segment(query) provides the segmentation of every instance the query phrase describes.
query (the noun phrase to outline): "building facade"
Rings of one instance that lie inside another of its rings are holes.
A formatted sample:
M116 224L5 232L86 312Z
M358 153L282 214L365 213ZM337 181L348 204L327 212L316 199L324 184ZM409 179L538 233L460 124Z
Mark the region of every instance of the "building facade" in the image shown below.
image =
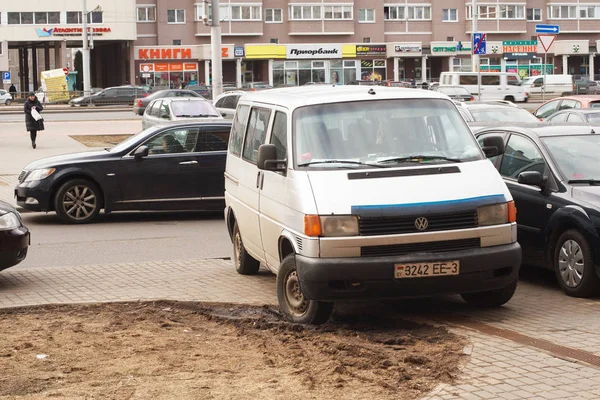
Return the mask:
M274 85L299 85L309 82L333 82L344 84L360 79L418 80L435 81L441 72L451 70L472 71L470 42L473 12L470 0L423 1L419 0L313 0L309 1L249 0L221 0L219 9L222 32L223 81L238 83L266 81ZM154 86L178 86L183 82L208 83L211 79L210 26L204 24L211 12L204 2L188 0L88 0L88 6L102 6L101 16L93 13L89 15L96 45L92 53L92 86L129 83L148 84ZM486 33L487 42L486 53L480 56L481 71L513 71L524 77L544 73L567 73L592 77L600 73L594 62L600 39L600 1L576 0L479 0L475 11L478 32ZM81 16L74 12L81 4L80 0L32 1L20 5L15 3L0 11L0 41L9 54L20 52L15 58L29 60L19 63L19 75L33 57L24 50L39 47L54 49L55 64L62 67L66 63L61 49L81 46ZM546 56L537 39L535 24L560 25L560 32ZM0 69L4 71L7 54L6 50L0 54Z

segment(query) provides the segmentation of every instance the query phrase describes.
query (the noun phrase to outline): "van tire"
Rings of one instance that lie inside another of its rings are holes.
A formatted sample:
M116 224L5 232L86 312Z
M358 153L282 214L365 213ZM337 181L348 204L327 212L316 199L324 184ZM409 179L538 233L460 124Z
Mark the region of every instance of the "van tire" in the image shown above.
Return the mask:
M516 290L517 286L518 278L504 288L481 292L461 294L461 298L469 304L478 307L493 308L502 306L512 298Z
M233 235L233 244L234 262L236 270L239 274L246 275L253 275L257 273L260 267L260 262L252 257L246 250L244 246L237 222L234 224Z
M514 103L515 102L515 98L512 96L506 96L504 100Z
M322 324L327 322L333 310L334 302L324 302L306 299L303 294L301 289L296 267L294 254L290 254L281 262L277 277L277 293L280 309L284 316L291 322L302 324Z

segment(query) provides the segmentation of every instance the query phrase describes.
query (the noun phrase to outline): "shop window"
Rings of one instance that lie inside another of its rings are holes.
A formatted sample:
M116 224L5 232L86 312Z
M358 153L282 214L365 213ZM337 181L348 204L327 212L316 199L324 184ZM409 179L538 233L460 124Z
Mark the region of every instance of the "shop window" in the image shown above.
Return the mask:
M321 6L303 5L289 5L289 15L290 20L318 20L322 19L321 16Z
M258 21L262 20L261 14L262 16L261 6L238 6L231 6L231 21Z
M375 9L359 9L358 12L358 22L363 23L374 23L375 21Z
M170 9L172 10L167 10L167 22L173 24L181 24L185 23L185 10L183 9Z
M526 17L528 21L541 21L542 19L541 13L541 9L539 8L527 8L526 11Z
M265 9L265 22L270 23L279 23L283 22L282 19L282 9L278 9L268 8L269 9Z
M452 9L442 9L442 21L447 22L457 22L458 20L458 10L454 8Z
M429 6L409 6L407 16L408 16L408 20L431 20L431 7Z
M339 5L334 6L324 6L323 9L324 20L348 20L353 19L353 9L352 5L345 6Z
M137 10L137 21L140 22L155 22L156 20L156 6L147 6L143 7L138 7Z
M384 6L384 20L405 20L406 18L406 10L405 6Z

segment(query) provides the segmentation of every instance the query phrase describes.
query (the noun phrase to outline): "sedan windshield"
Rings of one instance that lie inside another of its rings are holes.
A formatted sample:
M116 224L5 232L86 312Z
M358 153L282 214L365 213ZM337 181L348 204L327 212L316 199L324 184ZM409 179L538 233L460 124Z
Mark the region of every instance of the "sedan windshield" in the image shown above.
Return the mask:
M504 108L494 108L479 110L470 110L475 121L495 121L518 122L540 122L533 114L523 109L517 108L502 107Z
M572 135L567 136L553 137L542 138L557 164L563 176L568 180L600 180L600 171L598 167L598 156L600 153L600 135L582 135L578 136Z
M175 117L218 117L219 113L211 103L203 100L197 101L180 101L172 102L171 105L172 110Z
M449 163L483 159L482 153L472 134L454 105L451 101L440 99L399 99L389 100L361 101L314 105L300 108L294 112L295 158L299 166L330 168L361 168L371 165L397 166L418 163Z

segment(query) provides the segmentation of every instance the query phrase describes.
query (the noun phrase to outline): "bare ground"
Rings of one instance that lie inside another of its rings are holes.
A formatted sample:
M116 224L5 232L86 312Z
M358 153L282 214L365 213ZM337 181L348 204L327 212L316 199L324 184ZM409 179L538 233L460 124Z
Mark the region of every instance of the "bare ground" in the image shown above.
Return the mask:
M148 302L0 309L0 398L17 399L67 398L72 399L303 399L416 399L441 382L453 382L463 358L464 338L451 334L443 328L417 324L397 317L337 315L327 325L308 327L283 322L277 308L219 304L164 302Z
M74 139L88 147L111 147L132 136L127 134L114 134L109 135L70 135L70 137Z

